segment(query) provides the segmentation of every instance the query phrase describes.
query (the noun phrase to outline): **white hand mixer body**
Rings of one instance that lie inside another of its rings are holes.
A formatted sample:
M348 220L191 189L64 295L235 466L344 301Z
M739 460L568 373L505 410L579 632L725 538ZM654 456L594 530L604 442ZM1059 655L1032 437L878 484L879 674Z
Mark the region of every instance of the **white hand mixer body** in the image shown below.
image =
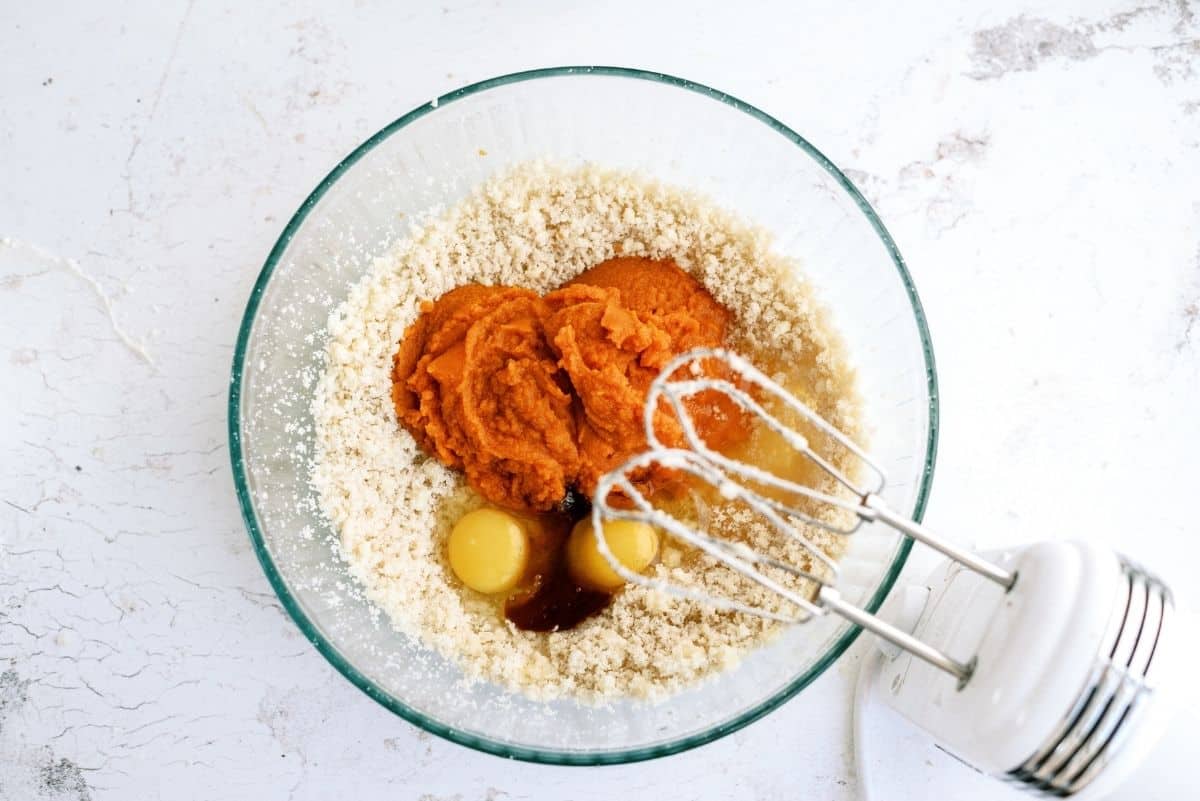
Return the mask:
M1008 591L948 561L929 578L929 592L913 622L912 635L946 654L969 655L974 668L965 683L897 648L887 648L878 688L882 698L964 762L1035 792L1080 798L1179 799L1195 797L1199 789L1186 757L1200 757L1194 738L1200 724L1195 686L1188 673L1196 657L1196 630L1173 605L1169 591L1151 576L1102 546L1079 542L1045 542L989 557L1018 576Z
M795 623L831 611L883 637L882 697L964 762L1036 793L1081 798L1192 798L1200 795L1188 758L1200 757L1194 739L1200 727L1195 683L1187 674L1197 658L1197 628L1176 609L1169 589L1144 570L1105 548L1086 543L1048 542L984 557L958 547L889 509L878 493L886 482L881 470L851 440L740 356L723 350L702 349L679 356L663 369L648 393L644 419L649 449L601 479L593 499L593 524L602 533L605 519L645 520L791 602L797 614L751 606L735 598L712 598L626 570L612 555L600 533L599 549L623 578L732 610ZM897 595L889 603L904 619L897 626L846 602L835 588L836 565L805 537L806 526L849 535L863 523L878 521L939 551L951 559L930 578L928 592L914 608L898 610ZM656 509L628 476L652 463L677 469L751 508L778 533L806 546L814 564L802 567L727 541ZM840 492L832 494L709 450L692 421L685 402L699 393L722 392L835 480ZM765 408L774 402L815 430L821 439L859 461L862 471L848 471ZM663 403L675 414L688 448L668 448L660 442L654 420ZM814 503L853 514L854 522L842 527L810 513ZM815 581L815 591L803 592L768 573ZM859 482L856 472L867 472L874 480Z

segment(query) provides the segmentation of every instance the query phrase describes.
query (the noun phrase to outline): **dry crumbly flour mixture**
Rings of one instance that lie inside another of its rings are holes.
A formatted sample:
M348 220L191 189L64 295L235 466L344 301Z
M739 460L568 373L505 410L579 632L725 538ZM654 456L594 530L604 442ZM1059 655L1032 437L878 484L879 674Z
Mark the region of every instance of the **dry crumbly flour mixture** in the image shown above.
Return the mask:
M777 377L832 423L854 432L858 408L851 372L821 309L791 263L772 253L765 235L692 194L633 175L588 167L573 170L535 162L504 172L413 233L375 263L330 317L325 371L317 384L312 409L316 427L316 456L311 478L323 511L340 534L342 550L352 572L396 628L455 660L469 677L488 680L535 697L598 700L618 696L661 697L736 664L742 655L771 637L778 625L756 617L719 611L639 586L626 586L606 611L571 630L549 634L520 631L502 617L493 601L462 587L445 558L445 538L456 519L481 503L458 474L425 455L397 422L390 394L392 358L406 329L418 317L420 304L465 283L502 284L546 292L599 262L621 255L674 260L734 313L733 346L749 356L772 354L794 371ZM676 584L778 608L781 601L706 559L666 546L653 574ZM731 531L749 544L807 564L803 549L782 547L744 510L718 507L709 511L709 525ZM842 548L836 537L811 535L834 558Z

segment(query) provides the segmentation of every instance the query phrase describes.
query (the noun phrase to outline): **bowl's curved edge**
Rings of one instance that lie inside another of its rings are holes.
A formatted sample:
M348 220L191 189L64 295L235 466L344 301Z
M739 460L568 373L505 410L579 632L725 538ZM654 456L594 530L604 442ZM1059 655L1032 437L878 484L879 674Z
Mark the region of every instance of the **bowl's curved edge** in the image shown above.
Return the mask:
M414 108L375 133L343 158L303 201L272 248L256 280L240 324L231 370L227 421L231 467L242 518L262 569L288 615L323 657L358 689L403 719L445 739L485 753L535 763L562 765L608 765L643 761L682 752L720 739L769 714L810 684L851 646L862 630L853 624L805 674L743 715L698 734L659 745L622 751L577 753L535 749L489 740L436 722L385 693L347 661L315 627L288 588L260 533L245 469L241 440L241 389L244 360L260 302L276 266L294 234L324 193L358 160L392 134L443 105L491 88L534 79L589 74L655 81L709 96L759 120L800 147L837 181L863 212L893 260L912 306L925 358L929 420L924 472L911 518L920 522L928 502L938 447L939 403L935 359L926 317L910 273L891 235L862 193L822 152L782 122L736 97L696 82L655 71L613 66L564 66L528 70L487 79L460 88ZM894 585L911 551L912 541L905 538L886 575L865 608L876 612Z

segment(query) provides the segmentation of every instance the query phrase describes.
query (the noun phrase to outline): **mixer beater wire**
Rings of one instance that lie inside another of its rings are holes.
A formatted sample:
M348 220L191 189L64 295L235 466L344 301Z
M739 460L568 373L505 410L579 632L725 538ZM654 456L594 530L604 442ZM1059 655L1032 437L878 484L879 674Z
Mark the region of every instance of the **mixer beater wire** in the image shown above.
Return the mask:
M831 611L956 677L961 687L970 679L974 665L954 658L844 599L837 589L837 564L803 532L809 527L848 537L866 523L880 523L930 547L1008 591L1016 582L1016 575L938 536L925 527L890 508L882 496L887 481L883 470L849 437L740 355L724 349L696 349L676 357L661 370L648 391L643 420L648 448L601 478L593 498L592 518L600 552L624 579L714 607L784 622L803 622ZM603 522L609 520L645 521L789 602L799 612L790 614L733 598L719 597L631 571L614 558L603 535ZM741 502L781 536L800 545L811 564L808 568L717 535L654 506L630 476L656 465L683 473L715 490L724 500ZM721 393L828 477L821 487L775 474L755 464L729 457L709 447L698 431L686 401L702 393ZM664 404L678 422L685 448L663 444L656 423ZM776 406L809 426L830 452L820 452L810 438L767 408ZM816 585L815 592L789 586L763 571L769 568Z

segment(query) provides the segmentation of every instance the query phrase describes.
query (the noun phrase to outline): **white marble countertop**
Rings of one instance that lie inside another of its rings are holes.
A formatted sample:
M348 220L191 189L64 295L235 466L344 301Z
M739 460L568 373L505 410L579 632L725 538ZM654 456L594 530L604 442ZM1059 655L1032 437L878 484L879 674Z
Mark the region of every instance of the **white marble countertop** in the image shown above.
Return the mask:
M0 799L416 799L431 801L648 798L770 799L859 797L849 737L849 694L865 643L779 712L715 744L662 761L602 769L550 768L509 762L437 740L391 715L334 673L280 609L253 555L233 497L226 444L226 393L233 342L248 290L286 219L338 158L410 107L467 82L524 68L565 63L629 64L686 76L742 97L788 122L844 167L879 210L906 256L930 317L942 387L942 446L928 521L966 540L986 544L1078 535L1116 542L1182 585L1200 554L1193 506L1200 450L1200 7L1189 0L1007 0L985 3L767 3L474 3L408 4L169 0L121 4L5 3L0 14L0 423L4 452L0 499ZM881 714L870 727L871 780L891 798L1014 797L935 751L923 737Z

